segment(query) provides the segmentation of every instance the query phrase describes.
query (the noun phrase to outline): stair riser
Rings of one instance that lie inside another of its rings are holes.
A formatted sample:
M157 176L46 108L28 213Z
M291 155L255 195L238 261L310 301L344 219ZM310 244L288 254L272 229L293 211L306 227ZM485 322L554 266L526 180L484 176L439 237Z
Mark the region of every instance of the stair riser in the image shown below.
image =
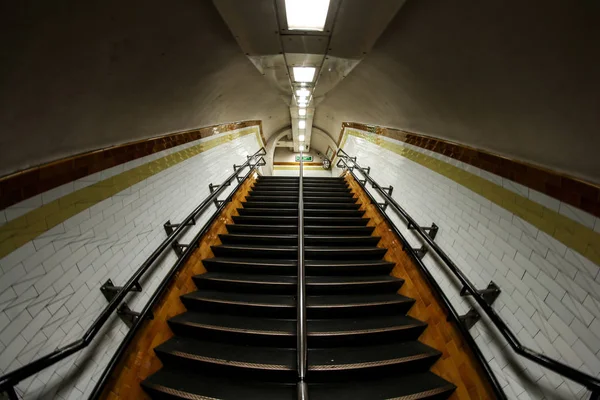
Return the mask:
M398 303L379 305L362 305L358 306L344 305L340 307L311 307L310 304L307 308L307 317L317 319L329 319L355 317L361 317L406 314L415 302L404 302L402 303Z
M295 209L297 210L298 206L298 201L288 202L256 202L250 199L249 201L241 203L244 209L261 208L272 208ZM323 209L358 210L361 206L361 204L355 203L310 203L304 202L304 210L315 209Z
M193 311L224 313L246 316L250 315L274 318L287 318L292 319L296 317L296 307L254 305L249 303L239 304L219 303L197 299L193 299L182 297L181 299L188 310ZM367 305L344 305L333 307L312 307L309 302L307 309L307 318L325 318L332 319L337 318L370 316L393 315L398 313L405 314L412 307L413 302L406 302L389 304Z
M335 185L324 185L304 183L303 188L305 190L318 191L322 190L337 191L341 191L346 192L351 190L351 188L345 184ZM298 192L299 188L299 185L284 185L262 184L258 183L253 186L251 190L256 190L258 189L263 190L286 191L293 191Z
M203 263L208 271L217 272L246 273L289 275L297 275L297 265L284 266L278 265L261 265L238 263L226 263L204 260ZM380 274L389 275L393 269L393 265L369 266L330 266L324 267L322 266L316 267L306 263L306 274L320 276L340 276L344 275L361 276L370 276Z
M333 225L338 226L366 226L370 219L365 218L351 217L347 218L343 217L330 218L318 217L304 217L304 225L319 226L329 226ZM297 217L286 216L266 218L262 216L233 216L232 219L237 224L273 225L297 225Z
M296 249L286 249L276 250L272 248L254 248L250 249L244 248L226 248L215 246L211 248L216 257L220 257L274 259L293 259L298 257L298 253ZM320 251L305 249L305 258L316 260L338 260L342 259L355 260L381 260L387 251L386 249L375 248L372 250L355 250L352 248L347 248L342 251L334 250L326 250Z
M367 375L379 378L399 376L409 373L424 372L428 370L440 356L431 356L423 359L401 361L395 364L367 367L362 368L358 367L348 370L335 370L331 371L323 370L315 370L310 368L310 360L309 363L309 369L306 375L310 376L311 382L340 382L358 379L364 379Z
M195 311L222 313L245 316L257 316L273 318L287 318L292 319L296 317L296 307L276 306L272 307L259 305L252 305L248 303L238 304L219 303L197 299L193 299L182 297L181 299L186 308L191 311L197 310Z
M331 246L342 247L365 246L376 246L380 240L380 238L375 236L367 237L359 237L355 239L351 237L337 238L333 237L325 238L310 238L305 235L304 244L307 246ZM285 236L275 237L245 236L241 237L228 235L219 235L220 240L224 244L257 245L297 245L298 241L297 237L289 237Z
M242 332L234 329L224 328L213 328L169 322L169 326L175 334L203 340L209 340L227 343L243 343L251 345L277 347L296 347L295 329L288 332L273 333L252 331ZM311 348L319 348L349 346L360 346L375 343L381 344L386 343L416 340L424 330L425 326L419 326L383 332L363 333L346 332L341 334L331 334L325 335L321 333L311 331L309 321L308 326L308 338Z
M227 225L227 232L234 234L297 234L298 230L297 226L280 226L274 225L268 226L245 225L233 224L231 225Z
M348 203L355 204L357 200L356 198L348 197L349 196L342 197L338 196L324 197L306 196L305 194L304 198L304 202L317 203ZM264 196L255 195L246 197L245 201L258 202L293 202L298 203L298 196Z
M169 325L175 334L189 337L201 340L208 340L226 343L242 343L250 345L277 347L294 347L296 344L296 337L295 330L292 332L283 332L279 334L263 332L242 332L225 328L220 328L216 329L190 325L169 323Z
M223 360L219 363L206 360L199 360L187 358L183 356L169 353L157 352L158 356L165 366L172 368L185 369L189 369L204 375L205 374L220 377L243 376L244 379L249 381L268 380L274 382L291 382L296 377L297 373L295 369L286 370L268 369L260 369L252 366L246 367L227 365L227 360Z
M298 192L279 191L271 190L262 190L256 191L252 190L254 191L249 191L248 195L252 197L258 196L263 197L272 197L276 198L285 197L298 197ZM352 198L356 195L350 192L311 191L304 191L304 198L309 197L313 197L317 198L326 197Z
M268 208L243 208L237 209L238 215L270 216L280 215L285 216L298 216L298 209ZM334 210L326 209L322 210L304 209L304 216L309 217L363 217L365 211L355 210Z
M296 295L297 291L297 283L291 283L279 284L263 283L239 282L203 279L201 275L193 278L197 288L201 289L250 293L265 294L281 294ZM335 285L331 284L325 285L321 285L307 284L306 291L308 295L327 294L353 294L358 292L362 294L366 294L371 293L376 294L397 292L402 285L402 280L397 282L342 284Z

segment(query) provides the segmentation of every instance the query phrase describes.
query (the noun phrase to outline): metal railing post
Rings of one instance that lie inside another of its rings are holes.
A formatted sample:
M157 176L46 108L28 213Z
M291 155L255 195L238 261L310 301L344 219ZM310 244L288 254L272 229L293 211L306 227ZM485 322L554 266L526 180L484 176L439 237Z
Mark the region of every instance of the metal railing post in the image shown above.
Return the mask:
M298 370L298 389L299 399L307 399L307 392L305 380L307 371L307 345L306 312L306 297L304 255L304 227L303 182L303 153L301 150L300 155L299 182L298 219L298 271L297 316L297 348Z

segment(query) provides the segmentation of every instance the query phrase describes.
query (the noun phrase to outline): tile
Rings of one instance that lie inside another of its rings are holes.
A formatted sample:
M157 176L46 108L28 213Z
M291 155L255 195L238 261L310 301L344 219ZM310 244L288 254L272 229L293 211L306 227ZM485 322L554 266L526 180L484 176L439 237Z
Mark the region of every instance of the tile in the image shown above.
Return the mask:
M548 322L558 333L561 338L568 344L566 345L572 346L578 338L577 336L567 324L555 313L549 318Z
M570 219L579 223L591 229L595 228L594 227L595 221L595 216L588 213L570 205L561 202L559 210L559 214L565 216Z
M600 371L600 360L598 356L594 355L591 351L581 340L577 339L575 343L573 344L572 349L588 368L592 371Z
M545 207L553 211L558 212L560 207L560 201L547 195L532 189L529 189L529 199L544 206Z
M8 326L0 333L0 340L5 346L9 346L10 344L19 334L32 319L28 312L25 311L16 318L12 320Z
M600 350L600 339L597 335L598 332L600 332L599 330L594 330L590 324L590 328L581 323L578 319L574 319L571 323L570 326L573 331L583 343L595 353L598 353Z
M541 270L537 277L537 281L556 297L561 299L565 295L566 291L558 284L551 278L542 271Z
M536 278L529 274L530 273L525 272L522 280L523 284L529 288L538 296L542 299L545 299L549 292L549 290L539 282ZM540 276L542 273L540 271Z

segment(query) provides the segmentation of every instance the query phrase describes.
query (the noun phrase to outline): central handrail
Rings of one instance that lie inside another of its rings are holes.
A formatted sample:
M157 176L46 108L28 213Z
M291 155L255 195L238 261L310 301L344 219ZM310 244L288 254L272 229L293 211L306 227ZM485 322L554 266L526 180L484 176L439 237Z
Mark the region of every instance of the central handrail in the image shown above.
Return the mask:
M307 371L307 356L306 301L305 273L304 256L304 216L303 193L303 152L300 150L299 182L298 219L298 266L297 321L297 339L298 387L298 398L302 400L307 400L308 398L305 380Z
M138 283L150 268L166 250L170 249L178 237L189 227L190 223L195 224L195 218L213 204L226 187L230 186L232 181L239 178L240 172L247 167L251 167L247 175L258 166L266 165L263 157L266 153L264 147L252 155L247 156L247 160L241 165L234 165L234 172L230 175L213 192L211 184L211 194L198 205L167 237L134 273L123 287L117 292L109 303L86 331L83 337L44 356L0 377L0 392L6 392L11 399L16 399L15 385L27 378L87 347L103 327L128 294L138 288ZM185 250L186 254L191 252L191 246ZM253 163L258 156L260 158Z
M516 353L569 379L584 386L593 393L592 397L600 395L600 380L590 375L569 366L561 362L530 349L522 345L519 340L474 285L422 227L397 203L388 192L377 183L370 175L370 168L363 168L357 162L355 157L351 157L341 149L338 149L337 155L354 177L353 169L357 169L365 178L364 188L366 192L366 183L370 183L391 207L406 220L409 228L417 232L420 236L461 283L464 291L471 295ZM379 210L385 213L382 208L378 205ZM347 164L352 161L352 168ZM356 179L362 187L363 183ZM338 161L338 167L342 167Z

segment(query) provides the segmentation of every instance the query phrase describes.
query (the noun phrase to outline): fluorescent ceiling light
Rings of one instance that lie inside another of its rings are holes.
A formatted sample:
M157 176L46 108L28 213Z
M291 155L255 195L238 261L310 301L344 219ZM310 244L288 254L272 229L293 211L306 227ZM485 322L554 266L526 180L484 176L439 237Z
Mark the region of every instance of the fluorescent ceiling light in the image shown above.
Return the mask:
M302 135L302 134L298 136L298 140L300 141L304 141L305 139L305 135Z
M298 127L299 125L299 129L305 129L306 125L306 121L304 120L299 120Z
M293 67L292 70L293 70L294 80L297 82L312 82L316 71L316 67Z
M308 30L323 31L325 24L328 12L330 0L286 0L285 3L288 27L291 30Z
M299 116L305 116L306 114L306 110L305 108L301 108L298 110Z
M296 91L296 95L302 97L308 97L310 95L310 91L306 89L300 89Z
M299 96L298 99L299 102L305 102L307 101L307 97L305 96Z
M305 146L301 145L300 144L299 149L301 152L304 151L304 147Z

